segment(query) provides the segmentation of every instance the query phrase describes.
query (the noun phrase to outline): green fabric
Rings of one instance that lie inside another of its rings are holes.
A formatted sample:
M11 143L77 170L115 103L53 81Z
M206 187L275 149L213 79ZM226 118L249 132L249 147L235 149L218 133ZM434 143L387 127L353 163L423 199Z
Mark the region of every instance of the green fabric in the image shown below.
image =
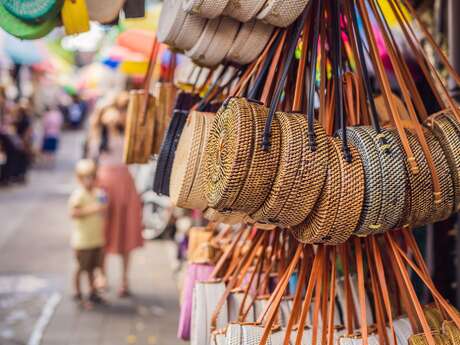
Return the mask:
M61 9L63 4L63 0L0 0L0 2L10 13L19 18L23 20L36 22L45 20L56 16Z
M48 34L57 24L57 17L51 18L43 22L39 23L30 23L22 20L18 18L13 15L2 5L0 5L0 26L6 31L12 35L18 38L31 40L40 38Z

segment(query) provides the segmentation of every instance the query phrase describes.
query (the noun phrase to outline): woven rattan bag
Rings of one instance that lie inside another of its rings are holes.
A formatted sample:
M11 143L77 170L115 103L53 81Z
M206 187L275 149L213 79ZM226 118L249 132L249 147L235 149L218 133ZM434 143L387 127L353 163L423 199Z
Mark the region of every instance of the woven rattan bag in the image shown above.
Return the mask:
M216 66L224 60L231 48L234 40L237 35L239 28L239 23L231 18L225 17L220 17L209 21L208 21L203 30L199 38L193 46L186 53L196 64L209 67Z
M250 63L256 59L261 53L269 41L274 29L274 27L259 21L254 20L249 22L242 24L228 53L226 59L228 60L242 65Z
M278 27L286 27L293 23L302 13L310 0L267 0L264 6L257 15L257 19L258 19Z
M202 17L213 19L221 15L224 11L226 7L230 0L183 0L183 9L187 12L193 13Z
M205 147L214 116L214 113L207 113L192 111L188 117L178 143L171 173L170 188L170 194L171 200L176 207L203 209L207 206L207 202L203 192L203 180L205 167L204 162L204 157Z
M456 210L459 210L460 204L460 126L457 120L450 114L443 112L431 116L428 120L427 125L429 126L441 145L448 162L454 186L454 195Z
M230 0L227 5L224 11L224 15L229 16L239 21L244 23L249 21L255 18L260 10L262 9L266 2L266 0Z
M127 164L131 164L135 163L142 164L147 163L151 155L151 150L153 139L155 121L154 120L156 111L155 100L154 96L148 95L148 99L147 104L144 104L146 95L142 90L130 91L130 98L127 112L126 127L126 132L124 148L124 162ZM143 108L144 105L146 109Z

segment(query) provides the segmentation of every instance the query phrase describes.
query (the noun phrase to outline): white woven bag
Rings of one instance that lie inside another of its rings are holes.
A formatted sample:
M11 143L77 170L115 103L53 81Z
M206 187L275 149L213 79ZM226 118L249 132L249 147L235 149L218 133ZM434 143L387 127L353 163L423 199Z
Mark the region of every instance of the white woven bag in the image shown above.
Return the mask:
M259 12L265 4L267 0L229 0L227 5L223 13L224 15L229 16L241 22L247 22L255 18Z
M216 66L224 60L227 55L238 32L239 28L239 23L231 18L221 17L217 19L209 20L195 46L185 54L191 58L199 65L210 67ZM214 22L217 21L217 26Z
M206 327L207 318L206 315L206 292L205 288L204 283L198 282L194 288L192 302L191 334L191 345L208 345L207 340L207 335L208 331Z
M222 15L229 1L230 0L183 0L183 9L187 12L196 14L202 17L212 19Z
M162 9L160 15L157 33L157 37L159 41L170 45L174 45L176 39L180 32L186 18L187 14L182 8L182 0L166 0L163 2Z
M273 32L274 28L273 26L259 21L253 20L242 25L227 55L227 60L243 65L248 64L254 61L262 52L269 40Z
M200 37L206 24L206 19L194 14L187 14L178 34L174 40L173 45L176 48L182 50L187 50L192 48L196 43Z
M279 27L286 27L293 23L302 13L309 1L310 0L267 0L264 6L257 16L257 19L263 20L265 22L273 25Z
M240 308L243 302L244 296L244 292L233 292L229 294L227 301L228 305L228 313L230 322L234 322L239 321L239 314ZM251 298L249 295L246 299L243 309L245 311L250 308L245 320L245 322L255 322L254 316L254 312L253 307L250 307L251 302Z

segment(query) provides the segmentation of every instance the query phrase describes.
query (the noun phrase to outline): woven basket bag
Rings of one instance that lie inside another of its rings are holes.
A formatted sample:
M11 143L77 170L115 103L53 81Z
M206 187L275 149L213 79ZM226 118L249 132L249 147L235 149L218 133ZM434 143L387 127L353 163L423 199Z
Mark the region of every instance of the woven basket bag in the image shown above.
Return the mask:
M186 54L197 64L202 66L211 67L216 66L224 60L232 46L234 40L238 32L240 24L236 21L230 18L225 17L221 17L213 20L218 21L218 24L214 31L214 23L212 24L206 25L198 41Z
M460 344L460 331L459 329L453 321L444 321L442 325L442 331L450 340L452 345L456 344Z
M293 23L302 13L309 2L309 0L267 0L264 6L258 14L256 18L272 25L280 27L286 27Z
M202 17L213 19L221 15L224 11L229 1L230 0L183 0L183 8L186 12L193 13Z
M277 112L276 117L281 126L281 158L276 177L271 192L259 211L252 215L253 219L284 226L292 226L300 224L311 212L325 182L328 158L328 144L326 135L323 129L319 124L315 122L315 130L317 145L316 151L312 151L308 144L308 126L306 116L299 114Z
M343 154L341 139L336 138L332 140L332 146L340 157L339 161L341 174L341 183L339 204L334 222L327 236L321 242L332 245L344 243L353 233L359 221L361 214L363 204L365 187L364 182L364 173L363 164L357 150L351 144L349 147L352 160L348 162L340 156Z
M227 5L224 11L224 15L229 16L239 21L244 23L249 21L257 16L258 12L262 9L266 2L266 0L230 0Z
M419 334L413 335L411 336L408 341L408 345L427 345L429 344L426 338L426 335L422 333L423 334ZM448 336L438 332L432 332L433 337L436 345L452 345Z
M364 130L360 127L349 127L347 130L347 136L349 141L358 151L363 164L365 181L365 192L362 213L358 225L355 230L355 234L359 236L364 236L381 231L380 216L383 197L383 180L379 157L379 153L372 137Z
M433 133L436 137L441 145L450 167L450 172L452 176L454 187L454 197L457 212L460 208L460 128L452 121L456 121L445 112L441 112L430 117L427 121L427 125L431 128Z
M303 243L315 243L328 240L328 236L336 217L340 203L342 178L341 167L340 162L341 158L332 143L333 139L328 136L328 146L329 154L328 165L326 175L326 179L319 198L316 203L314 208L307 218L299 225L292 227L291 232L297 240Z
M205 155L205 164L206 166L204 191L210 207L215 208L219 210L230 209L237 197L246 179L253 150L253 125L252 110L248 100L241 98L231 98L225 103L217 113L210 133Z
M147 163L151 155L151 150L155 123L154 119L156 115L156 109L155 98L148 94L149 98L145 115L142 112L142 106L145 98L145 94L143 90L135 90L131 91L129 96L130 98L127 113L126 126L126 132L123 157L126 164L135 164L133 163L143 164Z
M159 41L170 45L174 45L174 41L179 34L183 26L185 20L188 14L182 9L182 0L165 0L163 3L156 34Z
M447 219L451 215L454 210L454 188L452 176L449 167L449 163L440 143L436 137L430 131L426 131L425 136L435 165L436 171L439 177L441 188L442 197L440 202L436 203L433 198L432 202L428 205L430 206L429 212L426 217L415 225L418 226L438 222Z
M182 50L187 50L192 48L196 43L200 37L206 24L207 20L197 15L188 13L184 20L181 28L177 35L174 39L172 44L174 48Z
M189 114L177 146L171 173L170 188L170 197L173 204L178 207L196 209L203 209L208 205L202 190L203 164L203 158L207 136L206 130L210 128L205 122L211 122L214 114L194 111Z
M274 26L258 21L255 20L242 24L228 53L226 59L233 62L243 65L251 63L260 55L270 39L274 29Z
M419 223L429 215L430 207L434 202L433 188L433 184L428 164L420 143L415 135L408 132L407 134L409 144L414 154L415 159L419 166L419 174L412 174L410 171L411 167L405 158L405 162L409 180L409 196L406 200L406 204L405 211L397 227L412 226ZM398 142L402 150L402 144L398 135ZM397 135L397 131L393 128L392 132Z
M280 126L278 122L274 122L272 133L272 140L273 144L270 150L263 150L262 145L264 127L266 119L268 115L268 109L264 106L248 100L251 109L253 128L253 132L251 140L253 140L253 149L251 153L248 173L241 189L237 197L231 206L233 210L243 211L251 215L260 208L269 194L274 182L280 158L281 136Z
M406 158L398 142L398 137L395 133L388 130L383 130L380 135L371 127L362 127L373 139L378 151L382 175L382 202L379 220L381 227L379 231L386 231L395 228L403 217L405 211L406 201L410 196L408 192L408 188L409 182L405 165ZM386 142L385 148L380 143L380 137L385 138Z
M174 105L174 101L176 94L176 88L172 83L164 82L160 82L155 85L154 94L157 100L157 110L155 118L155 128L153 137L152 150L152 154L159 154L162 142L163 142L166 130L169 124L170 119L173 112Z

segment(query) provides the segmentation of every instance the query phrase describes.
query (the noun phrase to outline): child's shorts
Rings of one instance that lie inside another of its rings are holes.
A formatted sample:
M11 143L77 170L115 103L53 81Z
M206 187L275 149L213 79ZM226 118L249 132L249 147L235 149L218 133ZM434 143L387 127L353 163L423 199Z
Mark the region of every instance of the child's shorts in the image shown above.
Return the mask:
M98 247L99 248L86 249L82 249L76 250L76 255L79 267L83 271L90 272L101 266L102 254L102 248Z

